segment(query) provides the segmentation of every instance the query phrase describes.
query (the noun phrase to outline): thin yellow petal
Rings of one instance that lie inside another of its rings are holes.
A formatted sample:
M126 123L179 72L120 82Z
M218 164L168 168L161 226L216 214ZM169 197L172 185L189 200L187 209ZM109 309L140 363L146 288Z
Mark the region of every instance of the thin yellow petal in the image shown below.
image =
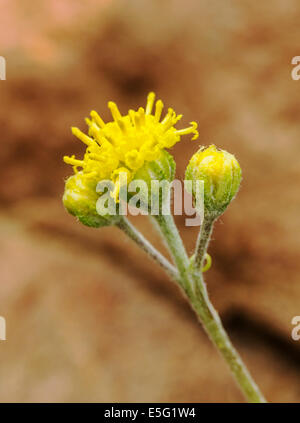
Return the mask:
M108 104L108 108L110 109L113 119L116 121L122 117L116 104L115 102L109 101Z
M151 92L148 94L146 108L145 114L147 115L151 114L153 107L155 99L155 93L153 92Z
M84 143L89 146L90 145L94 142L92 138L91 138L87 135L82 132L79 128L73 127L72 126L71 130L73 134L74 135L80 140Z

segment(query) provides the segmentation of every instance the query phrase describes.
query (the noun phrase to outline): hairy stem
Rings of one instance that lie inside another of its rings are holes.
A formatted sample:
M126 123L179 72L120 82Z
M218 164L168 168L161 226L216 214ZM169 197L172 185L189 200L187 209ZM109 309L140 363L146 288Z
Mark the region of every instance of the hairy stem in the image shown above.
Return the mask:
M188 297L192 295L193 287L193 281L190 276L189 273L190 262L181 238L180 236L172 215L160 215L158 216L154 216L154 221L157 223L159 230L166 245L169 250L175 264L178 270L180 276L179 281L181 287L187 295Z
M184 290L192 306L208 335L216 347L227 363L232 373L240 388L249 402L262 403L266 401L250 374L238 353L233 346L224 328L217 312L209 299L205 283L201 272L191 268L188 257L177 229L172 216L156 216L155 218L158 224L171 253L180 275L181 280L180 285ZM197 252L199 256L200 269L203 262L212 228L213 221L209 221L202 231L203 239L198 240L197 245Z
M143 250L156 262L176 281L178 281L178 272L176 268L158 251L152 245L125 217L116 225L130 238Z
M192 305L200 321L203 325L208 335L220 353L226 361L237 383L248 401L254 403L264 403L266 401L241 358L239 354L231 343L230 339L223 326L219 315L209 299L205 283L203 279L202 273L197 273L197 280L196 291L193 298L190 298Z
M213 228L213 223L214 225L215 218L209 215L205 215L198 237L196 245L195 254L195 258L194 265L196 270L200 271L203 266L203 264L205 256Z

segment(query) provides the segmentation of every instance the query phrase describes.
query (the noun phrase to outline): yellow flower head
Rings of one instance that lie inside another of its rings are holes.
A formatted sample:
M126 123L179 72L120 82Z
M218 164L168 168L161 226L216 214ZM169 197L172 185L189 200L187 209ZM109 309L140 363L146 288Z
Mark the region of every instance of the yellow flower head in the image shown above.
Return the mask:
M180 120L183 115L177 115L170 107L165 117L161 120L162 111L164 106L161 100L156 101L154 113L152 113L156 95L152 92L148 94L146 108L140 107L137 111L131 110L123 117L114 102L108 102L108 106L111 111L113 121L105 123L95 110L90 113L90 118L86 118L86 122L89 128L87 136L77 128L72 127L72 133L88 146L83 160L76 159L74 155L64 157L65 162L72 165L75 173L81 168L84 177L98 181L110 178L115 184L114 198L118 195L120 184L119 175L123 172L127 173L127 181L132 180L135 174L145 163L159 159L162 150L173 147L180 139L182 135L192 133L195 140L198 136L197 124L192 121L190 127L178 130L173 126Z

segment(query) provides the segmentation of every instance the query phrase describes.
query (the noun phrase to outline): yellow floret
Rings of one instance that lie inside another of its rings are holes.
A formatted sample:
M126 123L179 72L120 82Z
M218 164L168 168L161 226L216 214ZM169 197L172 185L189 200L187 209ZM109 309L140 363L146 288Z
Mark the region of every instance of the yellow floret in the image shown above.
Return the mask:
M203 172L205 168L205 172L210 175L213 180L217 179L224 171L224 165L228 157L225 155L213 145L212 145L197 154L197 160L196 164L199 165L200 163L203 170Z

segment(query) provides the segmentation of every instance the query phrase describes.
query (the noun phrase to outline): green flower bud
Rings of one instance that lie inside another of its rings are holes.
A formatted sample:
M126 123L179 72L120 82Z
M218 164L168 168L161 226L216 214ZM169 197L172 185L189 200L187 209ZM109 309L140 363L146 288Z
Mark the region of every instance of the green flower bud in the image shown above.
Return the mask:
M96 204L100 194L96 192L96 181L88 178L81 171L71 176L66 180L63 198L63 203L67 211L78 218L80 222L87 226L96 228L113 225L118 222L121 217L108 215L102 216L99 215L96 209Z
M161 150L160 157L155 160L147 162L136 172L132 181L131 186L140 188L138 194L133 194L128 192L129 205L135 196L139 197L140 201L139 202L140 208L146 210L152 214L161 214L164 203L168 206L170 199L170 184L174 179L176 165L172 155L170 155L166 150Z
M236 194L239 188L241 180L241 169L238 162L233 155L223 150L219 150L213 145L207 148L202 147L198 152L193 155L186 169L186 180L192 180L193 182L200 181L204 181L204 210L206 214L210 214L213 217L217 217L223 213ZM195 194L193 186L193 195Z

